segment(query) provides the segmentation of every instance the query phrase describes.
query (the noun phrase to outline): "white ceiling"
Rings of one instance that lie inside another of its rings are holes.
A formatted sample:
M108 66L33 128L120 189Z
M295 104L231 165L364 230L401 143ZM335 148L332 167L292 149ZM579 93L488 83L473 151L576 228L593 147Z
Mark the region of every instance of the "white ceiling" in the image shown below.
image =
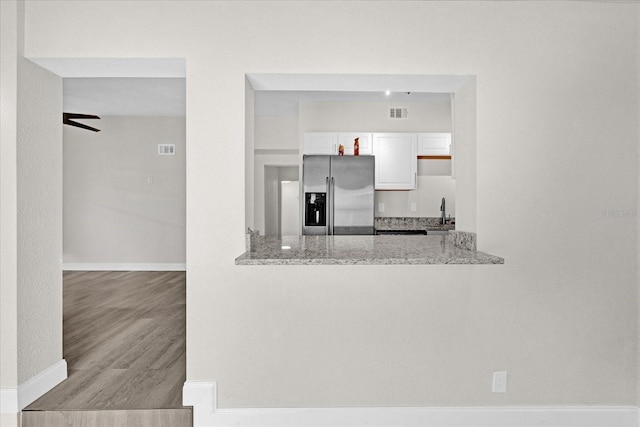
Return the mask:
M63 108L65 112L101 115L152 116L184 116L186 109L185 81L186 73L186 61L182 58L30 58L30 60L63 78Z
M100 116L185 116L186 108L186 80L182 78L64 78L63 83L63 112L93 114Z

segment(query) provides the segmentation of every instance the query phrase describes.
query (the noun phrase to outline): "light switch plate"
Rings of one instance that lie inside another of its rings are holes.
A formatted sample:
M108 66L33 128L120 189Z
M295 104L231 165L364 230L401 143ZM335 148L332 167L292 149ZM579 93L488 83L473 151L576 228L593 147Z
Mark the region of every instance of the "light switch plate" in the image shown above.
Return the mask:
M378 206L378 210L379 212L383 212L385 211L385 207L384 203L379 203Z
M411 202L410 208L412 213L417 211L417 206L416 202Z

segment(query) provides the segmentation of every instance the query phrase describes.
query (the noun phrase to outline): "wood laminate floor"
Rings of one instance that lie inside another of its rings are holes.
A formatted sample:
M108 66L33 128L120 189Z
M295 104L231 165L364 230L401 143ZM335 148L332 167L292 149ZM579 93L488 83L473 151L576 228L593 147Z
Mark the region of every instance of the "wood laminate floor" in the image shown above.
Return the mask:
M68 378L27 407L24 411L107 410L133 410L181 408L182 389L186 376L185 341L185 296L186 274L182 272L65 272L63 300L63 353L68 365Z

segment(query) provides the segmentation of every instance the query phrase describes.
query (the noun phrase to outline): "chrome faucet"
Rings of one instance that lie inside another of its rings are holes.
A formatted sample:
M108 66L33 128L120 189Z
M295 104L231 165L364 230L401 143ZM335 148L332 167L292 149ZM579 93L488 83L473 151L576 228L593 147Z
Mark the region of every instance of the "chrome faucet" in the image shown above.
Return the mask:
M446 220L445 209L446 211L445 204L445 198L443 197L441 201L440 211L441 213L441 218L440 223L444 225L445 223L446 225Z

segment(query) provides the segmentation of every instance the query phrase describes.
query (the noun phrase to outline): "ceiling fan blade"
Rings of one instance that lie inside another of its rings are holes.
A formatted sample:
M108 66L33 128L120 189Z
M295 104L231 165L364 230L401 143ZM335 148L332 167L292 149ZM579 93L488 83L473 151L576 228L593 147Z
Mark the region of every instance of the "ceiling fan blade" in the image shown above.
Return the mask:
M100 119L100 117L96 115L85 114L77 113L63 113L63 118L65 117L69 119Z
M63 123L71 126L80 128L93 131L96 132L100 132L100 130L96 128L80 123L72 121L66 121L68 122Z
M96 128L80 123L76 122L70 119L100 119L100 117L94 115L75 113L63 113L63 124L65 124L76 127L96 132L100 132L100 130Z

